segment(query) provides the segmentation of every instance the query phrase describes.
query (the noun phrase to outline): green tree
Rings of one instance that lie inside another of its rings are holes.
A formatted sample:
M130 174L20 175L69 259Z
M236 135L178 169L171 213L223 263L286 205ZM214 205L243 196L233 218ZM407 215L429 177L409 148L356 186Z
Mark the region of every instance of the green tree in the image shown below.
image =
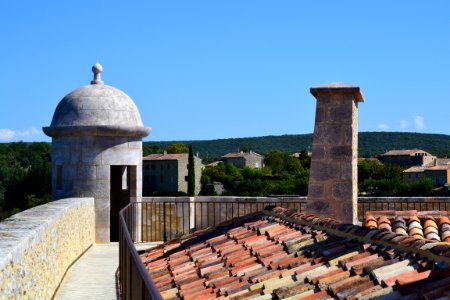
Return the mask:
M215 167L209 167L204 170L202 174L202 183L206 184L214 182L221 182L226 190L226 195L253 196L267 196L275 194L280 195L306 195L308 184L308 170L303 167L301 161L289 154L278 151L272 151L267 154L265 162L267 166L261 169L255 169L248 167L240 169L231 164L226 164L221 163Z
M16 142L18 143L0 144L0 219L4 219L12 214L31 207L37 205L45 203L51 200L51 148L49 143L30 143Z
M167 153L170 154L184 153L188 153L189 151L188 147L185 144L181 143L174 143L176 144L169 145L166 149Z
M304 169L299 159L287 153L284 153L280 151L276 150L277 151L272 151L268 153L265 157L264 161L266 166L271 169L274 175L281 174L294 174L303 173Z
M155 145L143 144L143 156L146 156L152 154L156 154L163 153L163 151L158 147L160 146Z
M264 159L264 163L266 167L270 168L274 174L278 174L281 173L284 168L284 155L285 154L280 151L277 150L267 153Z
M402 169L400 166L387 164L388 165L383 165L378 162L365 160L358 163L358 187L361 194L372 196L395 196L403 192L404 193Z
M424 177L419 180L415 182L411 183L404 183L399 186L397 190L396 196L429 196L433 195L434 191L434 184L432 179Z
M192 145L189 146L188 166L188 196L195 196L195 161L193 152Z

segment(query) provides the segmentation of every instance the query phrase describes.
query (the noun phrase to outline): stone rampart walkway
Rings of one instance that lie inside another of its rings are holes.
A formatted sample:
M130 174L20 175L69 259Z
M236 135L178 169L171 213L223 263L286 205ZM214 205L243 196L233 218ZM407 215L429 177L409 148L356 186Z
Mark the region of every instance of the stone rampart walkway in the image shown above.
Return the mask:
M114 299L119 299L116 281L116 273L118 266L118 243L112 243L108 244L95 244L69 269L54 299L100 299L105 300Z
M74 263L68 271L60 287L55 296L55 299L100 299L102 300L119 299L116 277L116 272L118 267L119 247L118 243L112 243L108 244L95 244L81 257ZM138 250L148 249L162 243L160 242L151 242L149 243L136 244Z

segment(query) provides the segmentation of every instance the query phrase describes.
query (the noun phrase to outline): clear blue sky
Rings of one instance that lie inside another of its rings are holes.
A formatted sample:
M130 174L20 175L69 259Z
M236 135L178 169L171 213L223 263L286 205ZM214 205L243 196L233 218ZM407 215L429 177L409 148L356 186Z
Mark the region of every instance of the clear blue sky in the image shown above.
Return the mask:
M137 105L145 125L153 129L147 140L185 140L309 133L313 131L315 100L309 92L310 87L331 82L346 82L360 86L366 101L359 106L359 131L403 131L450 134L449 116L450 112L450 1L243 1L0 1L0 142L19 140L31 141L48 140L40 128L49 125L55 108L62 97L77 87L87 84L92 79L91 66L98 61L103 65L103 81L128 93Z

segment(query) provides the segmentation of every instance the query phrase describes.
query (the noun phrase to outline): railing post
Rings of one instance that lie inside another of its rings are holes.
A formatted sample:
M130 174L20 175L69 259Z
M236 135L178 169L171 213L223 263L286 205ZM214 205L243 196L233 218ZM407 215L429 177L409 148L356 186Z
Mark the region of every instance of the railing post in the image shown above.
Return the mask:
M166 224L166 202L164 202L163 205L163 241L166 242L167 242Z

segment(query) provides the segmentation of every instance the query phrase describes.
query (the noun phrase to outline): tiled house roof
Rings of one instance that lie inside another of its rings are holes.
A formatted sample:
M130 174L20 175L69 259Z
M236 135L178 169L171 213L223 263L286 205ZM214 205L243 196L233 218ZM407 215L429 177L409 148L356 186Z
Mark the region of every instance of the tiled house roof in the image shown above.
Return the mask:
M222 156L222 158L238 158L245 157L253 155L256 156L261 157L263 156L255 152L251 151L252 152L244 152L232 153L228 153Z
M410 237L384 230L368 228L340 223L331 219L324 219L280 208L270 208L262 212L254 214L222 224L215 228L196 233L181 240L175 240L141 254L141 259L164 299L370 299L385 295L395 299L406 296L410 299L425 297L432 299L448 295L450 288L450 244L416 237Z
M431 156L431 154L427 152L420 149L408 149L404 150L390 150L383 154L380 155L383 156L413 156L417 153L426 153Z
M425 167L421 166L414 166L412 167L411 167L403 171L403 173L410 173L423 172L425 169Z
M186 153L179 153L175 154L151 154L143 157L143 160L177 160L188 156L188 154Z
M405 173L412 173L428 171L437 171L448 170L450 169L450 165L438 165L436 166L414 166L407 169L402 172Z
M410 211L382 211L366 212L365 222L365 226L369 228L376 228L386 230L400 235L414 237L431 240L439 242L446 242L450 243L450 223L448 211L425 211L419 212L415 210Z

